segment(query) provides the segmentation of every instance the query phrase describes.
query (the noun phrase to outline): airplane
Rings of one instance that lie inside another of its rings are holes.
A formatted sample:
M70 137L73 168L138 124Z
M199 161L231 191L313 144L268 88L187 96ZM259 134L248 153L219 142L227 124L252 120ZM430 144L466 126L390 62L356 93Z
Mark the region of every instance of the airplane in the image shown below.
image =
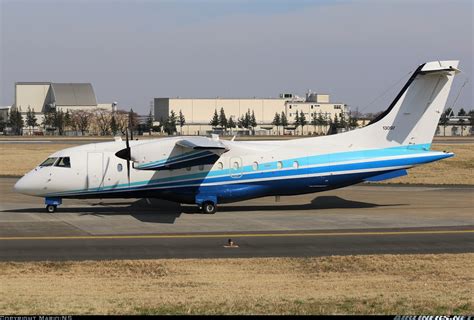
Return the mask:
M422 64L416 69L388 108L365 127L332 135L280 141L246 141L220 140L215 134L211 137L197 136L178 136L140 141L129 139L127 130L125 143L120 136L115 141L89 144L65 149L52 154L42 163L22 177L14 186L15 191L25 194L45 198L47 212L53 213L65 198L157 198L187 204L196 204L204 214L216 213L218 204L268 196L285 196L319 192L348 186L367 181L379 181L406 175L409 168L454 156L449 152L431 151L430 147L441 115L444 109L454 76L458 71L458 61L435 61Z

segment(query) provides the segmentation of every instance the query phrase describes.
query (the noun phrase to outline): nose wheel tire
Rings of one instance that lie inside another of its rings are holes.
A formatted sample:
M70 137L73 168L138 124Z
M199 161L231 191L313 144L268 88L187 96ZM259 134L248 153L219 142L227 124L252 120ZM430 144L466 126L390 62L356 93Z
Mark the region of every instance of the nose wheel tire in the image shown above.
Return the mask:
M205 214L214 214L217 212L217 208L215 204L211 201L204 201L206 202L202 203L202 212Z
M46 207L46 211L49 213L54 213L56 211L57 207L56 205L47 205Z

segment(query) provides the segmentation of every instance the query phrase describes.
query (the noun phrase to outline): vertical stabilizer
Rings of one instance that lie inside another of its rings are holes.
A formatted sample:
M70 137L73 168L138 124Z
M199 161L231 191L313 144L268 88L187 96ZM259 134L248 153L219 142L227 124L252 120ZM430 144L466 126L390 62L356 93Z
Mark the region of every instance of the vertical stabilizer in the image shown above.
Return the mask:
M365 128L360 131L370 131L377 134L377 141L381 137L391 144L406 145L415 144L420 145L427 144L431 144L434 135L441 115L445 107L452 83L455 74L459 72L458 68L458 61L437 61L426 63L418 67L401 91L397 96L388 109L375 119Z

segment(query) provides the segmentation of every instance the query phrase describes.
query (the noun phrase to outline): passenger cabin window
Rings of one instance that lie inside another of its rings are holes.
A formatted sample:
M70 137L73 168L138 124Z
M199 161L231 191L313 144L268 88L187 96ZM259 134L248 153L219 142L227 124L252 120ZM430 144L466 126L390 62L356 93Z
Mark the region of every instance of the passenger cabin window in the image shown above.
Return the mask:
M298 161L294 161L293 164L293 168L297 169L298 167L299 169L299 165Z
M258 162L253 162L253 167L252 165L253 169L254 170L258 170Z
M221 162L219 162L217 166L218 169L221 170L223 169L223 163Z
M71 166L70 161L70 157L60 157L55 166L59 167L63 167L70 168Z
M283 163L280 161L277 162L277 167L278 169L282 169L283 167Z
M46 167L51 166L55 163L58 158L54 157L56 158L47 158L44 162L40 164L40 167Z

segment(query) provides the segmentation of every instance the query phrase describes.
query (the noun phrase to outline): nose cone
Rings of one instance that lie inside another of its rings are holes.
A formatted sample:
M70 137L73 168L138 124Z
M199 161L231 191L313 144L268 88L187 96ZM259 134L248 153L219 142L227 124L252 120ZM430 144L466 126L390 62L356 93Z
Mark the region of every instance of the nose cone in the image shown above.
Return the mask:
M40 191L39 186L35 182L31 175L28 174L18 180L14 186L14 189L16 192L28 195L38 195L39 191Z
M19 179L14 186L14 188L15 192L22 193L27 189L27 186L25 182L25 177L23 177Z

